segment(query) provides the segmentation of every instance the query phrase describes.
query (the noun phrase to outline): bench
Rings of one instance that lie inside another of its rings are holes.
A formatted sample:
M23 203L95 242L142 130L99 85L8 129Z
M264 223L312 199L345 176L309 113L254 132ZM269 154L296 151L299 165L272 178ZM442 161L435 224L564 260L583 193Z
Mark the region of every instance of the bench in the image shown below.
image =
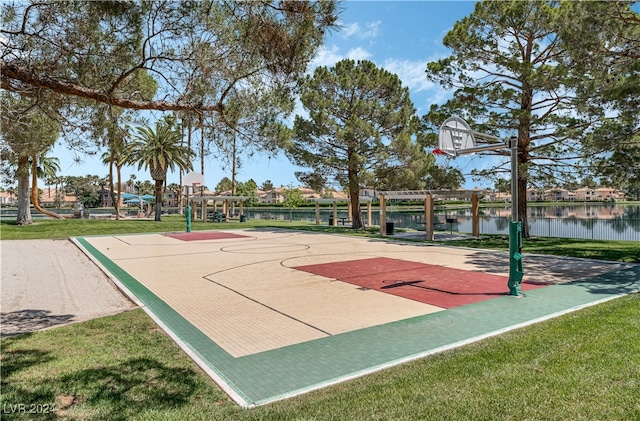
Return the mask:
M227 218L225 214L221 212L217 211L213 213L211 213L209 214L208 219L214 222L227 222Z

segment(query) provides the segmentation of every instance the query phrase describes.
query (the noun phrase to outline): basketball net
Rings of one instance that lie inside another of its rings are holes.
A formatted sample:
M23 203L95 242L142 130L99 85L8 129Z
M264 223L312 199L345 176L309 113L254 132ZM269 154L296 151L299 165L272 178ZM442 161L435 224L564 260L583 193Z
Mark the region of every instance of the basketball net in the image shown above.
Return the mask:
M449 164L449 160L447 158L451 156L451 155L439 148L435 148L437 149L432 150L432 154L434 155L437 167L442 169L447 168Z

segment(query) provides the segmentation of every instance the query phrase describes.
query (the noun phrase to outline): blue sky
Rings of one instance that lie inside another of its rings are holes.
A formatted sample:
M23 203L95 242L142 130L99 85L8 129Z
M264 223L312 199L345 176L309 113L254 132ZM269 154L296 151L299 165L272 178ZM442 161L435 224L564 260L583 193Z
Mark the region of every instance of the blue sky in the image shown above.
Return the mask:
M426 113L432 103L442 103L450 94L439 86L428 82L424 74L427 63L449 55L448 51L442 44L442 39L455 23L472 12L475 3L466 1L347 1L342 3L341 29L330 34L311 65L310 72L317 66L330 66L345 58L370 60L380 67L398 75L405 86L409 87L414 105L420 115ZM273 157L261 156L245 159L237 177L238 181L254 180L260 185L266 180L271 180L275 186L299 185L293 172L304 169L293 166L283 154ZM104 177L109 169L93 157L80 155L81 163L74 162L74 153L60 145L52 153L60 159L61 175L82 175L93 174ZM231 177L230 171L224 171L222 163L212 156L206 158L204 175L206 184L212 190L223 177ZM131 167L122 169L123 179L127 180L132 172L141 180L150 179L148 173ZM455 162L465 173L471 170L470 165L478 165L478 160L459 159ZM491 186L490 182L474 182L467 176L466 188ZM178 174L169 174L168 183L178 181ZM197 172L200 168L199 157L194 163Z

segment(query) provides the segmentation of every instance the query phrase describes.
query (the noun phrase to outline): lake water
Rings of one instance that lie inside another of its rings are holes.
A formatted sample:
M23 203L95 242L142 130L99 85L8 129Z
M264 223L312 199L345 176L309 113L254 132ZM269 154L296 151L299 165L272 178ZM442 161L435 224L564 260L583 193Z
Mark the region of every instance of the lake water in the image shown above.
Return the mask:
M536 236L595 239L640 241L640 204L606 204L583 204L540 206L531 206L527 209L530 234ZM441 208L435 208L436 230L468 233L472 233L471 209L448 210ZM481 234L508 234L508 228L511 217L511 210L509 206L505 207L480 208ZM291 210L276 208L265 210L255 208L247 211L249 218L264 219L266 214L277 220L315 221L315 209L299 209ZM424 212L417 210L407 211L390 205L387 209L387 221L393 221L396 228L423 229ZM331 208L321 208L321 224L327 224L333 212ZM375 207L372 212L372 225L379 225L379 210ZM347 217L347 209L343 208L338 210L338 217ZM366 210L362 210L363 221L366 222Z

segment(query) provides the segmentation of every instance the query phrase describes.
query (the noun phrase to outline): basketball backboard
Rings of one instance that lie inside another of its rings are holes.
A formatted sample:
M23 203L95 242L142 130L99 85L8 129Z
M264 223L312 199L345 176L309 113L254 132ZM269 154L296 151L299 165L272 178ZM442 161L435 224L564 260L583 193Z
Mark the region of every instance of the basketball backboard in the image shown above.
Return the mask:
M187 186L190 187L198 185L204 185L204 176L201 174L196 172L192 172L185 175L182 182L183 186Z
M455 116L451 116L444 121L440 128L439 135L439 150L451 156L457 156L459 151L467 149L472 149L476 147L476 141L473 132L468 124L462 118Z

